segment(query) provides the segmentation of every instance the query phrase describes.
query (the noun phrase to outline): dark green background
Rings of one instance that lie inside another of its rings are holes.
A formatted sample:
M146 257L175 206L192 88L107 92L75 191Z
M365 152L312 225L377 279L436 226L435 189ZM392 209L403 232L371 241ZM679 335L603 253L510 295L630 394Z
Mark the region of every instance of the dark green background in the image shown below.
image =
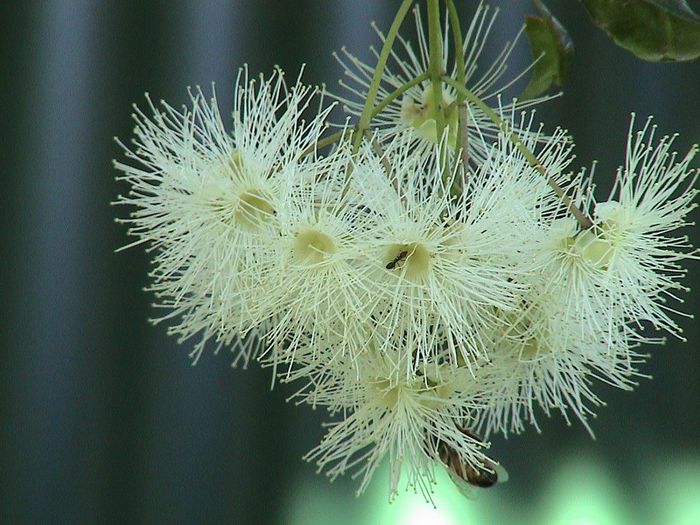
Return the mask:
M440 504L438 512L405 493L390 508L385 504L386 471L379 472L367 495L356 501L350 479L330 485L299 457L320 439L322 414L283 402L290 389L269 390L269 371L230 369L228 355L207 356L193 369L183 348L148 323L150 298L140 289L147 284L148 258L141 248L113 254L127 239L109 204L123 188L115 183L111 159L121 155L111 136L131 137L130 103L143 103L144 90L175 105L186 102L186 86L216 81L223 114L231 110L231 88L238 67L247 61L252 71L269 73L276 63L293 75L305 61L307 82L334 85L340 72L329 54L344 44L362 56L373 39L370 20L387 29L397 2L369 0L247 1L53 1L1 2L2 77L2 162L0 426L0 523L182 522L281 523L489 523L510 516L508 523L700 523L700 363L698 322L683 320L689 343L649 349L655 354L643 371L654 375L631 394L600 385L596 390L609 404L593 423L598 440L592 441L580 424L567 429L560 417L542 420L542 435L533 431L494 444L494 454L510 469L511 481L473 501ZM683 152L700 139L700 64L645 64L619 49L589 24L578 2L562 0L549 2L573 36L577 49L565 94L538 113L551 129L559 123L576 136L579 166L598 158L599 186L605 191L623 155L630 112L655 115L662 133L681 132L675 146ZM515 35L529 6L527 2L500 0L502 11L490 41L497 46ZM697 312L700 266L692 262L687 282L694 287L682 309ZM530 58L523 40L512 58L515 72ZM436 498L455 498L449 482L438 485ZM459 2L466 17L476 2Z

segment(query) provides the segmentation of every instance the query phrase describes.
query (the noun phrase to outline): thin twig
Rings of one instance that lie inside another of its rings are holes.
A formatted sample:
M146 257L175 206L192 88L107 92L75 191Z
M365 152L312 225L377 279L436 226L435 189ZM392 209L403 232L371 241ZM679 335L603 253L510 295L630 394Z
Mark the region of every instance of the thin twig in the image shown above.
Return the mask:
M391 178L393 171L392 167L388 160L384 151L376 140L374 136L369 130L365 130L365 135L370 141L373 151L379 156L385 170L387 174Z
M576 219L582 229L589 229L593 226L593 222L579 209L573 201L555 181L549 175L537 158L522 142L515 132L509 129L508 124L491 108L487 105L477 96L464 86L446 75L442 77L445 82L464 94L467 99L474 104L496 124L499 128L523 155L527 159L531 166L543 175L554 192L564 203L572 214Z
M459 107L460 140L461 146L461 156L462 162L465 172L465 177L468 177L469 163L469 149L468 126L469 119L467 108L465 104L461 104Z

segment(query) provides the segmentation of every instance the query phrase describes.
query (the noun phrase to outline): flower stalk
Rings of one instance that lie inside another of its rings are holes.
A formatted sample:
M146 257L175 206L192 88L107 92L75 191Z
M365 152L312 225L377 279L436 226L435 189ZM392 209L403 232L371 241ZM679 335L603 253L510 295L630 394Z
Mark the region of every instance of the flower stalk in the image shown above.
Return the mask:
M355 153L359 150L360 144L364 135L364 131L369 128L379 87L382 80L382 76L401 25L414 0L403 0L387 34L385 41L378 58L377 63L365 102L364 107L357 126L359 131L354 138L353 149Z
M456 78L457 82L461 85L466 86L466 76L464 56L462 46L463 40L459 16L453 0L446 0L446 3L453 40L455 60ZM459 113L458 142L461 146L462 152L462 162L465 172L465 177L468 173L469 166L468 117L468 109L463 105L465 95L459 91L455 103L459 109Z
M429 52L429 76L432 86L432 104L434 113L436 128L436 137L439 142L445 127L445 120L443 112L442 77L444 73L442 59L443 54L442 43L442 38L440 26L440 17L439 0L427 0L428 12Z

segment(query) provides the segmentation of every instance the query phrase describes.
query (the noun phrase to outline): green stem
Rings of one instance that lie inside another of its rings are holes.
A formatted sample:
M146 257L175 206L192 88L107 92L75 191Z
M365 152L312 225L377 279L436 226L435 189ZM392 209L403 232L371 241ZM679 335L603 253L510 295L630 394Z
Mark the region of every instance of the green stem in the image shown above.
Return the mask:
M376 117L379 113L395 100L411 88L421 83L429 78L429 74L426 72L412 79L412 80L398 88L387 96L382 102L375 107L372 113L372 118Z
M447 5L453 38L454 46L457 81L462 85L466 85L466 70L462 45L463 45L463 40L459 17L453 0L447 0ZM464 95L460 93L458 96L458 105L464 100Z
M453 39L457 80L460 84L466 86L466 68L464 60L463 41L459 16L453 0L446 0L446 2ZM462 149L462 161L465 171L465 177L468 173L469 152L468 147L468 113L463 104L465 96L460 92L458 92L456 102L459 108L458 112L459 124L457 131L457 140Z
M370 85L368 89L367 97L358 124L358 132L354 138L353 147L355 154L359 149L360 144L364 135L364 131L369 128L375 101L378 93L383 73L385 68L400 27L414 0L403 0L403 1L385 38Z
M501 132L505 133L508 138L523 155L533 167L543 175L552 189L562 200L576 219L582 229L590 229L593 225L592 221L575 205L571 199L557 183L547 174L546 170L532 152L525 146L517 135L513 131L509 129L508 125L497 113L463 85L452 79L443 75L443 80L463 94L467 100L476 106L493 122L498 126Z
M442 78L443 74L442 53L442 37L440 27L440 19L439 0L427 0L428 8L429 52L429 67L428 71L432 84L432 89L433 107L436 124L436 139L439 143L441 139L445 124L442 109Z
M459 106L458 114L459 118L459 136L461 148L461 159L465 172L465 176L468 176L469 166L469 149L468 126L468 110L465 104Z

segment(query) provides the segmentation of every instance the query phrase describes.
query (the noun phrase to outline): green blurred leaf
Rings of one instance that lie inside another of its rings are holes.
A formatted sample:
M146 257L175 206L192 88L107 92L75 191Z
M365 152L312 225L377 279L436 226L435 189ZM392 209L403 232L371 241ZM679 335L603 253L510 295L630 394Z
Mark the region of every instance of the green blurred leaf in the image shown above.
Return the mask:
M520 99L529 99L537 96L549 89L552 84L559 86L563 83L568 72L574 50L573 43L564 27L549 11L541 1L535 0L535 4L541 16L527 16L525 30L529 42L533 59L537 60L533 67L531 80Z
M595 24L611 36L618 45L628 50L640 58L651 62L668 61L683 61L692 60L700 56L700 17L692 11L685 0L581 0Z

